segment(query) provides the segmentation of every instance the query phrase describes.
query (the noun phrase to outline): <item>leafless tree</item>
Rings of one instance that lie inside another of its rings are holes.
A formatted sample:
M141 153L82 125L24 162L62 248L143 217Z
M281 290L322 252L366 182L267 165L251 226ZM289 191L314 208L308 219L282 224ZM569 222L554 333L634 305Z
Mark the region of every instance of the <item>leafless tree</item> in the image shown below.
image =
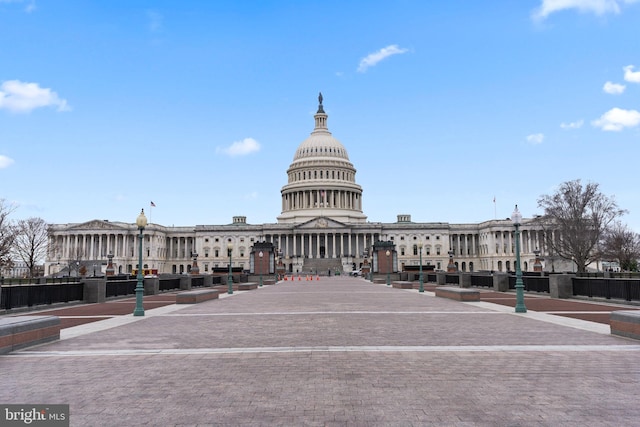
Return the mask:
M638 266L638 259L640 259L640 234L633 231L620 222L615 222L604 234L602 241L600 245L602 257L604 259L617 261L620 265L621 269L627 271L636 270Z
M538 200L538 207L544 208L544 215L537 219L544 229L547 243L553 254L576 263L578 272L585 272L587 266L598 259L598 254L597 246L608 226L626 212L619 208L613 197L609 197L601 193L597 183L589 183L583 186L579 179L562 183L559 188L554 194L541 196Z
M82 261L84 257L84 250L80 247L76 247L72 249L70 254L71 256L68 261L68 275L73 276L72 272L75 270L75 276L81 276L81 270L83 266Z
M11 268L13 264L11 257L13 244L14 240L15 230L9 217L10 214L15 210L15 206L7 203L4 199L0 199L0 274L2 274L3 270Z
M23 220L19 220L15 227L14 253L24 262L29 270L30 277L34 277L35 270L39 262L43 261L46 254L48 237L47 228L47 223L41 218L34 217Z

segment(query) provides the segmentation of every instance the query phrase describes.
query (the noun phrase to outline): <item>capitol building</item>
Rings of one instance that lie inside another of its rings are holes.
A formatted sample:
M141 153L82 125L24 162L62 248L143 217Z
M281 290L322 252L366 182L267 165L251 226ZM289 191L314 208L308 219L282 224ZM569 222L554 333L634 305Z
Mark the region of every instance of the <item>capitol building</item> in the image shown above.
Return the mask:
M318 273L335 272L348 273L360 268L367 260L374 260L373 249L378 244L393 250L393 271L409 270L421 264L440 271L453 264L461 272L486 271L509 271L515 269L515 228L511 220L490 220L469 224L455 224L444 222L412 222L410 214L399 214L395 223L369 221L364 212L363 189L357 182L356 168L351 162L346 148L329 130L321 94L313 131L297 148L287 172L287 180L281 190L281 212L274 223L248 224L245 216L234 216L230 224L218 225L170 226L148 223L143 234L143 267L159 274L168 273L178 274L190 272L196 257L200 274L209 274L228 267L230 259L234 269L253 271L255 248L271 248L270 272L275 262L281 262L287 273L314 272ZM73 266L82 264L90 275L98 269L103 274L110 257L116 274L130 273L138 267L139 233L136 224L101 220L91 220L83 223L51 224L49 230L48 254L45 264L45 274L72 274ZM544 270L553 270L553 258L547 253L542 230L533 220L524 218L521 227L522 271L532 271L537 251L543 259ZM373 262L373 272L377 271Z

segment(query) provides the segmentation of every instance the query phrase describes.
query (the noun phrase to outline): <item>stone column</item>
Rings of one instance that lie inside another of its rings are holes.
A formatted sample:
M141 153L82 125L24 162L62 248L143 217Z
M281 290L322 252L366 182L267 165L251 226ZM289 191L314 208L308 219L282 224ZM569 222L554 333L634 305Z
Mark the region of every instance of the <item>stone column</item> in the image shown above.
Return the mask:
M84 291L83 289L85 303L101 303L105 302L106 298L106 278L88 278L83 280Z
M459 283L460 287L464 288L468 288L471 287L471 273L460 273L459 276Z
M572 279L577 276L574 274L553 274L549 276L549 282L550 294L551 298L565 299L573 297L573 283Z
M508 274L504 273L494 273L493 278L493 288L495 291L502 292L507 292L509 289L509 278Z

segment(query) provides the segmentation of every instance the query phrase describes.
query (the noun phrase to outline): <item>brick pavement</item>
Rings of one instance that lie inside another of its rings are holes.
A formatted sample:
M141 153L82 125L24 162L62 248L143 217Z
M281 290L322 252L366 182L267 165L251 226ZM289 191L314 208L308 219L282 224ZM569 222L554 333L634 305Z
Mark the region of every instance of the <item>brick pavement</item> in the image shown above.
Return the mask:
M0 357L0 403L69 403L72 426L302 425L317 426L362 425L598 426L637 425L640 413L636 397L640 391L639 342L609 335L606 325L532 311L516 315L508 304L509 294L490 295L480 303L461 303L410 290L393 289L356 278L340 277L311 282L286 282L194 305L169 305L147 310L146 317L119 316L65 329L62 340Z

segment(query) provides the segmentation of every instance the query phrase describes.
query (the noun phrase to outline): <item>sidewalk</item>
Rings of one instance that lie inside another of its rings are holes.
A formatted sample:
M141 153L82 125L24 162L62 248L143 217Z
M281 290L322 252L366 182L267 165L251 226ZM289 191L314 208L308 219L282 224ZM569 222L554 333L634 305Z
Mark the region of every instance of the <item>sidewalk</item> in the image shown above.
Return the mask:
M636 397L640 389L640 343L610 335L606 324L581 320L579 316L605 316L617 306L526 296L527 314L514 314L515 295L483 290L481 303L462 303L434 297L432 293L395 289L356 278L334 277L311 282L286 282L193 305L174 305L170 294L145 298L145 317L131 317L135 299L56 310L68 322L59 341L0 357L0 403L69 403L72 426L189 425L510 425L514 426L635 425L640 414Z

